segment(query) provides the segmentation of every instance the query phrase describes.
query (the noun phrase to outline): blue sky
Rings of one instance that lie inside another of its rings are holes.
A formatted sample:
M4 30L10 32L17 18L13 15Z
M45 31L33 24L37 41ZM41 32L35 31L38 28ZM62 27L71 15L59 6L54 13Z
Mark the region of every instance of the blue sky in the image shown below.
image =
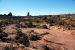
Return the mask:
M31 15L46 15L53 14L51 15L56 14L63 14L67 13L65 14L70 13L75 13L75 0L0 0L0 14L9 14L7 13L12 12L14 16L15 15L26 15L28 11L29 12L30 12Z

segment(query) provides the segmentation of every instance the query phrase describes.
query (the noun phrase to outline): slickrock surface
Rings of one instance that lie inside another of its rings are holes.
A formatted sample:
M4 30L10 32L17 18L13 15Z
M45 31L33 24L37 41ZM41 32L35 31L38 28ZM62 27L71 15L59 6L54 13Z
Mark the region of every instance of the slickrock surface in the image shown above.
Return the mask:
M50 33L48 35L44 35L41 40L37 41L34 41L30 44L33 46L37 46L46 45L47 43L47 45L52 47L53 48L57 49L58 50L58 48L62 50L75 50L75 30L69 30L65 29L62 27L60 27L54 26L49 29L51 30L44 29L30 28L24 28L23 27L22 32L26 32L27 30L27 32L31 30L33 30L38 33L41 34L47 31L48 32Z
M75 50L75 30L68 30L63 28L64 27L52 26L52 27L50 27L50 29L40 29L40 28L21 28L21 30L23 33L25 33L25 34L29 34L30 31L32 30L34 30L34 32L35 32L40 35L46 32L48 32L49 34L43 35L43 36L42 35L40 40L37 40L37 41L30 41L30 46L29 46L30 48L35 48L39 50L44 50L42 46L46 45L47 47L49 47L50 49L52 49L52 50ZM7 31L4 32L9 32L10 33L12 32L14 33L15 32L15 30L13 30L14 28L11 28L9 29L9 27L7 28ZM5 44L5 43L2 43L0 42L0 46L1 44ZM31 50L35 50L35 49L31 49ZM10 26L11 27L11 26ZM11 30L11 31L10 30ZM35 34L35 33L34 33ZM21 50L21 49L20 49Z

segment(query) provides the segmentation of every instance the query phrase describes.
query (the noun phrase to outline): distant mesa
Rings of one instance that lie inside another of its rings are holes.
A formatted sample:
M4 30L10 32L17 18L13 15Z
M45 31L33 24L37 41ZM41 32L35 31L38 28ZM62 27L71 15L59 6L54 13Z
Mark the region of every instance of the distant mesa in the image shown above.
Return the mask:
M13 16L12 12L7 13L9 14L0 14L0 16ZM31 16L29 12L28 11L26 16Z
M0 14L0 16L2 16L7 17L5 16L10 17L30 17L31 16L29 11L28 13L27 11L27 15L25 16L16 16L12 14L12 12L7 13L9 14ZM53 15L36 15L41 17L52 16L75 16L75 12L74 14L65 14Z
M0 16L13 16L11 12L10 12L7 14L2 15L4 14L0 14Z

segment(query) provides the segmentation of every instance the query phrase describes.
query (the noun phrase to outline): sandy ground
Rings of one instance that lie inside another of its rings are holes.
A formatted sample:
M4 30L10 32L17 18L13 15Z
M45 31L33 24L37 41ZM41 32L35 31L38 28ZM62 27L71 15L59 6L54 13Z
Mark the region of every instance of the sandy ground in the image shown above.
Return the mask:
M49 34L48 35L44 35L41 40L35 41L31 41L30 47L34 46L38 46L45 45L47 44L49 47L54 48L58 50L58 49L56 48L61 48L59 50L75 50L75 30L69 30L65 29L62 27L61 27L54 26L50 27L50 29L46 29L34 28L21 28L21 30L22 32L27 34L29 31L34 30L34 32L36 32L40 34L44 33L45 32L49 32ZM14 27L13 29L13 26L8 27L10 26L6 27L8 29L3 30L6 32L10 33L14 32L15 33L16 32ZM2 44L0 41L0 46ZM40 48L39 50L41 50ZM12 28L11 29L11 27L12 27Z

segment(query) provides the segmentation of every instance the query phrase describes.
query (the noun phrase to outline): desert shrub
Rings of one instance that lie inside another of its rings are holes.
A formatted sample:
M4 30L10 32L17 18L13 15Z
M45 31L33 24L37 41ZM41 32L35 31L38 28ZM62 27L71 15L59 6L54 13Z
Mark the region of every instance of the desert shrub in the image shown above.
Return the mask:
M54 23L56 22L56 19L52 17L52 18L46 20L46 22L51 23L49 24Z
M56 23L59 25L64 25L64 20L61 20Z
M20 28L21 26L18 22L16 25L17 28Z
M45 21L51 25L49 26L58 25L63 25L64 23L64 22L61 18L57 17L52 17L48 19Z
M42 28L47 29L49 28L45 25L43 25Z
M14 50L16 49L12 46L14 45L6 45L1 49L4 50Z
M54 26L52 25L56 22L52 19L48 19L45 21L51 25L49 26Z
M65 27L66 28L69 30L74 30L75 28L75 27L74 23L68 23L70 24L66 24Z
M0 27L0 33L2 33L2 29Z
M4 32L2 32L3 36L4 37L8 37L8 33Z
M0 26L1 26L3 22L2 21L1 19L0 21Z
M7 46L4 46L2 50L11 50L11 47L10 47L6 45Z
M17 26L18 26L22 28L26 28L26 26L24 22L20 22Z
M7 20L3 20L0 22L0 26L4 25L5 26L9 24L9 21Z
M30 40L34 41L39 40L40 40L40 35L35 34L31 34L30 36Z
M7 38L3 37L0 39L4 42L7 42Z
M16 39L20 39L18 38L26 35L20 31L19 32L18 30Z
M40 23L42 21L38 20L35 20L36 23Z
M70 23L71 27L75 27L75 24L71 24Z
M25 24L30 28L34 25L31 24L33 23L31 22Z
M16 40L11 38L5 38L6 42L9 43L16 42Z
M0 35L0 39L5 42L7 40L6 37L8 37L8 34L4 32L1 32Z
M28 28L32 28L36 26L34 25L33 24L31 21L28 23L26 23L26 24Z
M53 50L46 45L44 45L41 47L45 49L43 50Z
M19 43L21 43L27 47L30 45L29 39L28 36L21 32L19 32L18 31L17 36L16 38Z

